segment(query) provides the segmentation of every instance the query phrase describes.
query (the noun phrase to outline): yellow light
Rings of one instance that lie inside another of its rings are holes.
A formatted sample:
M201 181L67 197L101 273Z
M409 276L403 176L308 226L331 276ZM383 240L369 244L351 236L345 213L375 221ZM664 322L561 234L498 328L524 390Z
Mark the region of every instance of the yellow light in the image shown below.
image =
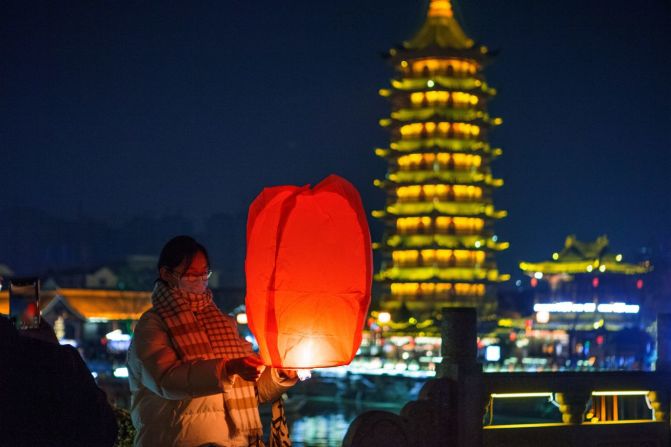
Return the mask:
M552 259L554 260L558 260L559 256L560 255L556 252L552 254Z
M452 8L451 4L449 0L432 0L429 6L428 17L440 17L449 18L453 16Z
M247 314L245 313L240 313L236 315L236 320L238 324L246 324L248 323Z
M603 265L603 264L599 267L599 271L603 273L604 272L606 271L606 265Z
M617 262L621 262L623 258L622 254L617 254L615 258Z
M641 396L645 396L649 394L649 391L644 391L595 391L591 394L594 396L636 396L640 395Z
M428 82L427 80L427 87L431 88L434 87L435 84L433 80L429 80Z
M380 324L385 324L390 322L391 320L391 316L389 312L380 312L377 319Z
M593 271L593 267L592 265L588 265L586 268L587 273L588 272L592 272Z
M401 61L401 67L406 68L408 65L407 61Z
M552 398L552 393L548 392L540 392L538 393L492 393L491 396L493 398L522 398L543 397Z

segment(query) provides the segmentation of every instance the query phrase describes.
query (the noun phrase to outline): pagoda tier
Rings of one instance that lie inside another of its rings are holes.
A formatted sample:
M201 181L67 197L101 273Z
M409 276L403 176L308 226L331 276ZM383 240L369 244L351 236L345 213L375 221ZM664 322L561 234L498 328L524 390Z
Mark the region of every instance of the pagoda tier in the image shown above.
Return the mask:
M490 316L495 312L494 285L509 278L496 268L495 253L508 247L508 243L499 241L493 229L494 221L506 216L506 212L495 208L493 202L493 190L503 185L503 180L493 177L489 164L503 152L487 143L489 132L503 121L487 113L487 102L497 93L483 78L482 69L489 58L487 48L477 45L467 37L453 16L451 1L431 0L426 21L414 38L389 52L397 74L389 88L381 89L380 94L392 104L390 116L379 121L390 133L389 148L377 148L374 152L388 162L386 177L374 182L387 193L385 209L372 212L385 223L385 236L377 246L383 253L383 262L376 279L384 284L385 291L380 301L382 309L392 311L392 316L410 313L415 319L433 318L443 306L477 306L482 317Z

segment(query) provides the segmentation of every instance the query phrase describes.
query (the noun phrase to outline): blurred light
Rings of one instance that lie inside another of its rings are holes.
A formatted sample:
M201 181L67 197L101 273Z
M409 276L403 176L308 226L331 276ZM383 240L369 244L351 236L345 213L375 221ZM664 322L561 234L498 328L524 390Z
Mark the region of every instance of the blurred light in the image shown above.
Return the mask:
M546 392L544 393L492 393L491 396L493 398L522 398L539 397L543 397L552 398L552 393Z
M538 284L538 279L534 277L535 278L531 278L530 283L531 287L535 288Z
M606 265L603 265L603 264L599 267L599 271L601 272L605 272L606 270Z
M597 345L602 345L604 341L604 339L603 335L599 335L596 337L596 341Z
M428 82L427 80L427 85L429 88L434 87L435 84L433 80L429 80Z
M620 302L616 302L618 303L599 304L597 308L598 312L605 313L627 313L632 314L639 313L640 307L639 305L630 305Z
M129 341L131 337L129 334L123 334L121 330L120 329L116 329L111 332L107 333L105 337L109 340L112 341Z
M592 285L595 289L596 288L599 286L599 279L600 278L594 277L592 281Z
M486 347L485 354L485 359L488 361L495 362L500 360L501 356L501 350L500 346L494 345L490 345Z
M518 288L519 287L522 285L522 281L520 280L516 280L515 284Z
M389 312L380 312L378 315L378 322L381 324L385 324L390 322L391 320L391 316Z
M554 260L558 260L559 256L560 255L556 252L552 254L552 259Z
M536 313L536 321L541 324L545 324L549 322L550 318L550 313L547 311L541 311Z
M248 322L247 314L243 312L244 313L239 313L236 315L236 319L237 323L242 325L246 325Z
M59 340L59 344L62 345L68 345L73 347L76 348L78 347L78 344L76 340L72 339L67 339L63 338Z
M604 321L602 318L601 320L594 322L593 326L595 330L600 328L604 326Z
M643 280L642 279L638 279L636 282L636 288L640 290L641 289L643 288L644 284Z
M586 268L587 273L588 272L592 272L593 271L593 267L592 265L588 265Z
M128 369L125 367L122 367L114 369L113 373L114 377L121 378L127 378L128 376Z
M617 254L615 258L617 262L621 262L623 258L622 254Z
M622 396L647 395L650 391L595 391L591 393L594 396Z
M497 235L493 235L492 237L492 241L497 242L498 238L498 236Z
M90 375L92 375L94 379L98 377L98 373L94 371L90 373L92 374Z
M538 303L534 305L534 312L565 313L589 313L597 311L601 313L628 313L630 314L639 313L640 309L640 305L628 304L622 302L598 304L598 306L594 303L577 303L566 301L567 302L547 303Z
M480 248L481 244L481 242L479 241L475 241L474 245L476 249L477 248Z
M534 274L534 278L539 279L539 280L543 278L543 273L541 272L535 272Z
M311 371L308 369L299 369L297 370L296 371L297 375L300 381L303 381L308 379L311 378Z

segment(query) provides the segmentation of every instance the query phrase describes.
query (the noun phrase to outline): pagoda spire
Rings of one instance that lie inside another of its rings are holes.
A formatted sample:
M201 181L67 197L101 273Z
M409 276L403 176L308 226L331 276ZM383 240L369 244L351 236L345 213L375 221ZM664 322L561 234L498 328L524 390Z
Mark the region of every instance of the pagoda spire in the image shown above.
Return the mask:
M453 8L451 0L430 0L426 20L422 27L412 39L404 43L405 49L423 49L428 47L432 47L460 49L468 49L474 47L474 41L468 37L454 16Z
M452 5L450 0L430 0L429 7L427 15L428 18L453 18L453 12Z

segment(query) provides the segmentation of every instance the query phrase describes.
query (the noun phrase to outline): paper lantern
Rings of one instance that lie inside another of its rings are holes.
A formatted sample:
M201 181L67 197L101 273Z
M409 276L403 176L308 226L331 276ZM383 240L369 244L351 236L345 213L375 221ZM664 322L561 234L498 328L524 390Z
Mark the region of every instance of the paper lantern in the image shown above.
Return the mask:
M337 366L350 363L361 342L363 324L370 302L372 271L370 236L365 213L357 190L347 181L333 174L314 187L281 186L264 189L250 206L247 227L246 277L247 281L246 307L249 327L257 339L261 356L267 365L291 369L302 369Z

